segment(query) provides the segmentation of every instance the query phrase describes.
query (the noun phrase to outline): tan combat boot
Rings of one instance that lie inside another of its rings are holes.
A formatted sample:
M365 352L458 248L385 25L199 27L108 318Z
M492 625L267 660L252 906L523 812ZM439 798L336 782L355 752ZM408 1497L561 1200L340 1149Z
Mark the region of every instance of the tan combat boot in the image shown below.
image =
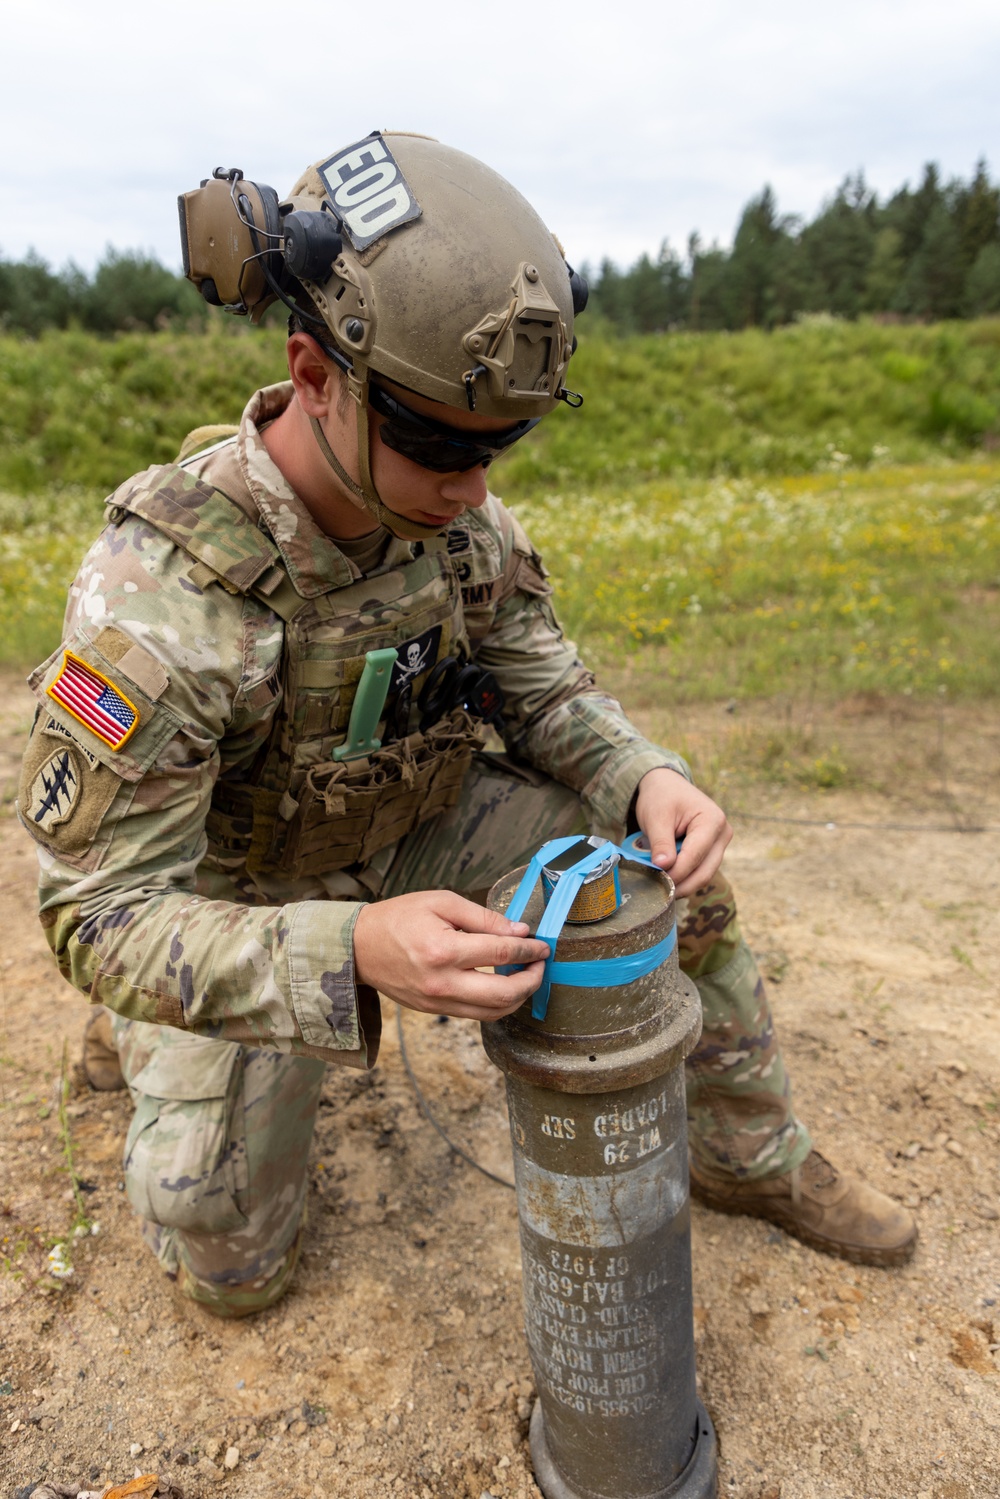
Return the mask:
M709 1175L691 1162L691 1196L716 1211L760 1217L773 1222L811 1247L856 1263L885 1267L902 1264L911 1258L917 1241L917 1226L911 1214L897 1202L855 1177L845 1175L814 1149L800 1166L783 1175L746 1182Z
M101 1007L88 1019L83 1038L82 1069L89 1086L98 1091L113 1091L126 1088L126 1083L120 1067L118 1052L115 1046L110 1017L106 1009Z

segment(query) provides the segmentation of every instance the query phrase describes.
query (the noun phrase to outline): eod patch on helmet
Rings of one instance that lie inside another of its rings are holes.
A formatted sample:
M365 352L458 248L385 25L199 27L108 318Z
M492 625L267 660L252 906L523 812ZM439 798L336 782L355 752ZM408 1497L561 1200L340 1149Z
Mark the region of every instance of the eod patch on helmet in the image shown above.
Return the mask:
M283 201L271 189L221 169L180 201L185 272L208 299L254 321L279 297L345 373L357 415L361 484L350 477L313 423L323 454L357 501L398 534L419 538L435 532L386 510L375 490L370 467L368 407L387 396L372 380L378 376L434 401L511 423L511 432L479 446L439 423L421 422L397 401L396 450L446 472L454 452L456 469L488 461L561 401L577 406L582 399L565 387L565 376L574 346L573 319L587 303L586 283L567 264L560 246L533 208L513 186L484 163L424 135L377 132L309 166Z
M421 210L390 151L381 137L376 135L338 153L316 168L355 250L364 250L388 232L420 216Z

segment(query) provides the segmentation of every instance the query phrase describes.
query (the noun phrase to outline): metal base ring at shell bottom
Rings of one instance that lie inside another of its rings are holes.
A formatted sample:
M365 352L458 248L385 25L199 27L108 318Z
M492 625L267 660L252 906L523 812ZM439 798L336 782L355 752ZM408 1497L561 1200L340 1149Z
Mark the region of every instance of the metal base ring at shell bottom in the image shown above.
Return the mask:
M717 1499L717 1441L713 1425L701 1401L697 1401L697 1431L694 1449L685 1469L666 1487L642 1496L642 1499ZM536 1481L545 1499L593 1499L591 1494L570 1487L557 1469L549 1451L546 1439L541 1403L536 1399L531 1416L529 1433L530 1453Z

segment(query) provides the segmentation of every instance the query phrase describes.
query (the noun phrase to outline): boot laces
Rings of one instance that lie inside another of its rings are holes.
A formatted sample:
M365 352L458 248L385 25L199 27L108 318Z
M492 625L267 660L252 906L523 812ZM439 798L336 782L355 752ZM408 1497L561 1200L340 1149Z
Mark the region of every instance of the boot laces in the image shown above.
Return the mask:
M839 1173L836 1167L814 1149L805 1160L790 1173L791 1200L794 1206L799 1206L803 1193L803 1178L805 1177L808 1189L821 1190L835 1185L839 1178Z
M813 1149L800 1169L808 1169L810 1184L814 1187L820 1189L834 1185L838 1181L839 1173L837 1168L817 1151Z

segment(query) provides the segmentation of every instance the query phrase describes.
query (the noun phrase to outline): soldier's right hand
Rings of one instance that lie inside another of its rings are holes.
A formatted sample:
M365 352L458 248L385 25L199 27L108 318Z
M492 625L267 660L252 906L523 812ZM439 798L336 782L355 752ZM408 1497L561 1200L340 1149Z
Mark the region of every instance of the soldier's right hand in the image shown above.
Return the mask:
M548 945L530 936L527 923L513 922L450 891L417 892L362 907L353 930L356 978L403 1005L419 1011L484 1021L492 1021L516 1009L540 986ZM476 970L512 964L526 964L524 970L507 976Z

